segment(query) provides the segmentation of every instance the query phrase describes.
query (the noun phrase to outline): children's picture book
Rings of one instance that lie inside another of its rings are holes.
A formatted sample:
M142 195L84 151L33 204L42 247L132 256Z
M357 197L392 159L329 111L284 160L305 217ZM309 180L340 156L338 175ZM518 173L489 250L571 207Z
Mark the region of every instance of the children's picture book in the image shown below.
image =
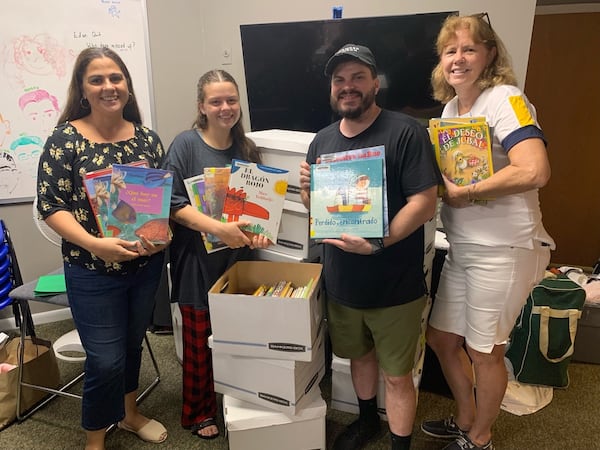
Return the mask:
M209 167L204 169L204 178L206 209L204 213L217 220L221 220L231 170L230 167Z
M367 159L374 158L383 160L383 178L384 222L384 236L389 236L389 222L388 213L387 190L386 174L385 155L385 146L381 145L372 147L356 149L320 155L320 162L323 163L361 159Z
M173 179L171 171L145 167L114 164L112 168L110 195L110 213L108 219L108 227L112 232L113 237L119 237L126 240L138 240L142 235L151 242L160 244L168 242L170 238L169 217L172 186Z
M233 159L230 178L223 210L223 215L228 222L244 220L249 221L251 225L241 228L251 237L262 234L275 244L277 240L288 182L289 171L260 164Z
M201 174L196 176L184 179L184 183L192 206L204 214L207 214L208 209L206 200L205 183L205 174ZM212 253L222 249L227 248L227 245L214 235L203 232L201 234L205 248L208 253Z
M104 237L112 237L112 232L108 227L108 222L110 195L110 190L112 171L112 167L107 168L85 173L83 180L84 188L97 223L100 234ZM139 160L126 165L147 167L149 163L145 160Z
M315 164L311 165L310 237L314 239L327 238L339 238L344 233L367 238L384 238L384 189L383 166L384 160L380 158L364 158L344 161Z
M493 173L493 167L491 147L491 136L489 127L484 117L476 117L472 118L455 118L433 119L430 122L429 130L437 161L441 171L448 179L457 185L462 186L473 184L490 177Z

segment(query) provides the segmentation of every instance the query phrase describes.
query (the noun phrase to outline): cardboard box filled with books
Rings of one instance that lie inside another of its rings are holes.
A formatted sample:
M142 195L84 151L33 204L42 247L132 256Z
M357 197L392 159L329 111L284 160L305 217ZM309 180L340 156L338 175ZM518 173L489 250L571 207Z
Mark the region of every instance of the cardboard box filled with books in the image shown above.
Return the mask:
M234 264L211 288L208 293L213 335L213 351L263 358L285 359L311 362L323 316L323 307L320 291L322 265L315 263L287 263L267 261L241 261ZM302 296L268 295L257 295L257 289L276 285L283 281Z

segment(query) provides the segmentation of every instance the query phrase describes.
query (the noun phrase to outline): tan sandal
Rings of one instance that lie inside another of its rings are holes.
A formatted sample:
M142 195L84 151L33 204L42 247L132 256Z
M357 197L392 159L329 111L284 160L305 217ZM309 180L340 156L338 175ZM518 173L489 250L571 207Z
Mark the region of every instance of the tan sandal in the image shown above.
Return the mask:
M161 443L165 441L168 437L168 433L165 427L159 422L153 419L151 419L143 426L139 430L135 430L132 428L121 422L118 422L117 426L119 428L137 435L141 439L146 442L153 443Z

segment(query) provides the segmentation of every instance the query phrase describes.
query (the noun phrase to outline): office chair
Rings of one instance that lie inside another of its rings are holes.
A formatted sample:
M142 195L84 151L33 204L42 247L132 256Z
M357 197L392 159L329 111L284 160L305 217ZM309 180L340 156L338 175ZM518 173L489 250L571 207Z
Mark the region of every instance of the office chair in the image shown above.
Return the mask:
M19 360L19 378L17 400L17 419L22 422L57 396L61 396L79 399L83 397L79 394L75 394L68 391L86 375L82 372L58 389L54 389L43 386L31 384L24 382L21 361L23 361L24 341L28 334L35 335L35 331L32 322L29 330L25 320L21 320L21 354ZM12 292L14 299L19 301L24 314L31 316L29 308L29 301L38 301L68 307L68 298L66 294L62 294L45 297L35 297L29 294L36 287L37 279ZM53 345L57 358L69 361L80 361L85 360L85 356L71 356L61 353L67 351L85 354L76 329L60 337ZM51 394L49 397L24 414L20 412L21 392L23 387L40 390ZM33 220L41 234L50 242L57 246L61 245L62 238L39 217L37 210L37 199L35 199L32 206ZM151 382L136 398L138 404L160 383L160 371L149 341L148 337L144 336L145 343L155 372L155 377ZM52 272L57 273L62 273L62 268ZM107 431L113 430L114 424L109 427Z

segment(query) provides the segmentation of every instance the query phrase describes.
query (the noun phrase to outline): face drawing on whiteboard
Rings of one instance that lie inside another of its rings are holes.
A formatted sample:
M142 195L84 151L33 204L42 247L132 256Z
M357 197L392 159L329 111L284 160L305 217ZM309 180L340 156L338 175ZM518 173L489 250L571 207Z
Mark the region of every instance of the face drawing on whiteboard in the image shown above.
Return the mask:
M44 77L51 76L54 78L63 78L66 74L66 68L67 58L71 52L62 46L53 38L47 34L39 34L34 36L22 35L12 40L4 49L5 67L6 74L12 82L21 87L25 87L31 83L32 77Z
M19 182L19 171L12 155L5 151L0 151L0 197L12 195Z
M46 91L42 89L35 89L24 94L18 100L19 106L24 116L33 128L30 131L44 139L49 136L55 125L60 111L57 98Z
M10 123L8 120L4 119L1 113L0 114L0 149L4 148L4 143L6 139L7 136L10 135L11 131Z
M18 169L26 176L36 179L37 175L38 162L43 148L44 142L40 137L31 135L21 135L11 143L10 148L15 159Z

